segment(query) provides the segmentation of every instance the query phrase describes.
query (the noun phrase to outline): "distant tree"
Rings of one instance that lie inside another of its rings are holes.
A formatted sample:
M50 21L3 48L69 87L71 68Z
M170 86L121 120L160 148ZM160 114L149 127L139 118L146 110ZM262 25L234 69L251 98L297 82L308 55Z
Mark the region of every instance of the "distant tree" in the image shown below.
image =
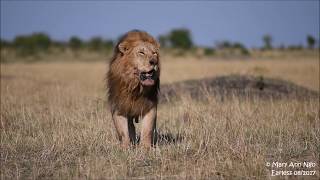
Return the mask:
M315 40L316 41L314 37L311 35L307 35L307 40L308 48L313 49L315 44Z
M88 46L90 50L99 51L103 48L103 39L100 37L94 37L88 42Z
M31 35L31 42L32 40L36 47L36 48L42 50L47 51L49 48L52 42L51 41L50 37L47 35L43 33L33 33L35 34Z
M193 44L190 31L187 29L175 29L171 31L169 35L169 40L172 46L172 47L177 48L186 49L190 49L193 45Z
M263 49L272 49L272 39L271 35L264 35L262 39L264 43L264 45Z
M204 54L205 56L209 56L214 55L215 51L215 49L209 47L205 47L207 48L204 48Z
M249 55L249 51L248 50L244 45L239 42L233 42L235 43L227 41L226 41L216 42L216 47L219 49L233 50L239 50L242 55Z
M13 44L13 45L16 49L18 54L21 55L33 55L41 51L47 52L47 51L52 43L50 37L47 35L43 33L34 33L30 35L20 36L18 36L14 39Z
M245 46L246 45L241 44L240 42L236 42L231 46L235 49L239 49L242 55L249 55L249 51L248 50Z
M11 43L9 41L2 39L0 39L0 48L3 49L1 48L6 48L11 46Z
M16 36L13 42L13 45L16 50L17 54L22 56L26 56L35 54L36 52L35 47L30 40L29 41L27 36Z
M103 43L103 48L107 51L112 51L114 44L115 43L111 40L104 40Z
M68 42L69 47L73 50L79 50L83 45L83 43L81 39L75 36L72 36L69 40L69 44Z
M240 49L245 48L244 45L238 42L236 42L231 46L236 49Z
M63 51L64 51L67 45L67 43L62 41L53 41L52 44L52 46L57 48Z

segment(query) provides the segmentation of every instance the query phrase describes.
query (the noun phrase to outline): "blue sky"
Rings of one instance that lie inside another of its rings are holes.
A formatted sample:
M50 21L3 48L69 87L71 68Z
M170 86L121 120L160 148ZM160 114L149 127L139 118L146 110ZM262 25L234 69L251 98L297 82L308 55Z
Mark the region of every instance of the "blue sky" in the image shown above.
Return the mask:
M283 44L287 45L292 44L305 44L306 35L310 34L319 39L319 1L245 1L156 1L151 2L143 1L47 1L5 1L1 0L1 38L11 40L17 35L25 34L29 34L33 32L45 32L55 39L62 40L68 40L73 34L86 40L94 36L98 36L115 39L120 35L132 29L141 29L146 31L155 36L167 33L174 28L187 28L191 30L194 42L199 45L212 46L216 41L227 40L241 42L250 47L263 45L261 39L264 34L271 34L276 45Z

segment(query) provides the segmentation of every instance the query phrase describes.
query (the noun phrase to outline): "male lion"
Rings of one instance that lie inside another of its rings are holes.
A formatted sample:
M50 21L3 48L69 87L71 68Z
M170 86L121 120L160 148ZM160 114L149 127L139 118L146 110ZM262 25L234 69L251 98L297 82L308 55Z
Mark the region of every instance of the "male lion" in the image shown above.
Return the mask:
M121 146L126 147L130 146L130 143L135 144L136 140L136 133L134 123L133 121L138 122L140 117L142 120L140 142L142 146L149 147L154 143L155 135L158 95L160 80L159 48L160 46L158 42L151 36L147 33L142 31L135 30L127 33L122 37L117 45L114 49L114 54L109 66L109 70L107 74L108 92L109 93L108 97L111 109L112 117L121 145Z

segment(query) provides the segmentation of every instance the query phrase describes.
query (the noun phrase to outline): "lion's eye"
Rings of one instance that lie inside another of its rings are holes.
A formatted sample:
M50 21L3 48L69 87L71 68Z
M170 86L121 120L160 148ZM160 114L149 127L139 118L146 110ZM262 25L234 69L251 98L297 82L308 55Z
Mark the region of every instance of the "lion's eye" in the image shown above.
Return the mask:
M155 51L153 54L153 55L157 56L158 55Z
M146 54L142 51L139 51L139 54L144 55Z

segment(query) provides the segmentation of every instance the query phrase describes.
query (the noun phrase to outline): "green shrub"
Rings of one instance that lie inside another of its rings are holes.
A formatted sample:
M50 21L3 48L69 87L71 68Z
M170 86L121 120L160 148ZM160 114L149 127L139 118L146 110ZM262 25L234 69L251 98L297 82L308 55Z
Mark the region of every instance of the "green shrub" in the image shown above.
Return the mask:
M68 46L73 50L76 50L74 51L78 50L83 47L83 43L81 39L75 36L72 36L69 40Z
M193 45L193 43L191 37L190 31L187 29L175 29L171 31L169 35L169 40L171 44L172 47L175 48L186 49L190 49Z
M262 39L264 43L263 49L267 50L272 49L272 40L273 40L271 36L272 35L264 35Z
M307 40L308 48L313 49L316 41L314 37L310 35L307 35Z
M98 51L102 50L103 46L103 41L101 37L93 37L88 43L88 47L89 49L94 51Z
M111 40L104 40L103 43L103 50L104 48L107 52L111 52L113 48L114 44L115 43Z
M215 51L213 48L204 48L204 55L206 56L210 56L214 55Z
M50 37L47 35L43 33L34 33L30 35L17 36L14 40L13 43L14 48L16 48L18 55L25 56L35 55L39 52L47 52L52 43Z

